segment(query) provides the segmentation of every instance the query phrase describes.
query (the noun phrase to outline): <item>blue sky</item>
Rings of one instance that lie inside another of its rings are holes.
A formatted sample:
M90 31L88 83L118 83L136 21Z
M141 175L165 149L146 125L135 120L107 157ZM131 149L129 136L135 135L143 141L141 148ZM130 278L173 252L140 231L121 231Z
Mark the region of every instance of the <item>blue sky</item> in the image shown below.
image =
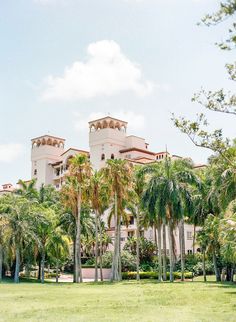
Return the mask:
M203 110L198 105L191 103L191 96L202 87L207 89L232 88L232 84L227 78L224 67L225 63L233 61L235 52L221 52L213 43L223 40L227 34L227 22L212 28L200 27L196 25L203 15L213 11L218 7L219 1L214 0L51 0L7 0L0 3L0 37L1 41L0 62L0 183L9 182L15 183L19 178L30 179L30 138L47 133L66 138L66 147L88 148L88 135L87 122L93 118L109 114L129 120L129 132L146 138L151 150L158 151L165 149L166 144L170 153L192 157L197 163L206 161L209 152L193 146L186 137L173 127L171 120L171 112L193 118L195 113ZM235 125L229 116L207 112L212 129L222 127L227 136L235 137Z

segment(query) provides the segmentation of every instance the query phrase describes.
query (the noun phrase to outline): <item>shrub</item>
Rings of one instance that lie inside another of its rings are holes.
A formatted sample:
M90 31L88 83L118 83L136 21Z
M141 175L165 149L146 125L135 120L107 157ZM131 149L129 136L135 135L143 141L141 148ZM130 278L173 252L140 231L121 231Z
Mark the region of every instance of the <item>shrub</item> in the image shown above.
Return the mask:
M139 248L140 254L140 263L147 263L152 262L153 257L156 251L156 247L154 243L143 237L141 237L140 240L140 250ZM124 246L124 251L127 251L133 255L136 255L136 244L137 240L136 237L129 237L127 241Z
M203 263L201 262L199 262L195 265L194 265L192 269L195 275L203 275ZM214 267L212 262L208 261L207 262L206 260L205 265L206 274L214 274Z
M140 279L158 279L158 272L140 272ZM137 273L135 272L123 272L122 275L122 279L127 280L132 280L136 279L137 275ZM181 277L181 273L179 272L175 272L173 273L174 279L180 279ZM192 279L192 273L190 272L185 272L184 275L186 279ZM167 279L169 279L169 272L167 272Z

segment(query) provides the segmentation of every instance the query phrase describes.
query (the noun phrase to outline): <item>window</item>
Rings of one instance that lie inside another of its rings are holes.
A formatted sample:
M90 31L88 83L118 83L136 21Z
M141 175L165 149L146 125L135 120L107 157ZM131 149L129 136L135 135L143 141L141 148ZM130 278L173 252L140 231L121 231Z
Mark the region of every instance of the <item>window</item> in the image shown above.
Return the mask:
M101 155L101 159L102 161L105 160L105 154L104 153Z
M193 231L187 231L187 240L192 240L193 239L192 232Z
M128 237L130 237L130 238L134 236L134 231L128 231Z
M36 177L37 173L37 169L34 170L34 174Z
M125 237L121 237L120 240L122 242L124 242L126 238Z
M190 255L192 254L192 250L190 249L191 250L187 250L187 254Z
M111 154L111 159L114 160L115 156L114 158L114 154Z
M130 216L129 221L129 225L133 225L134 223L134 216Z

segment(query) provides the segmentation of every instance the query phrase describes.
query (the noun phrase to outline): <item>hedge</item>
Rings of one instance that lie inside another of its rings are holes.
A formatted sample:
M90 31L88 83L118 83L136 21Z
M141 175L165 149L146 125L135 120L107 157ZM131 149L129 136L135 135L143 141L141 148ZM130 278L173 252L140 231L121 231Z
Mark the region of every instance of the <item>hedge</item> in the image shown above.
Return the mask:
M158 279L158 272L140 272L140 279ZM127 280L129 280L136 279L137 275L137 273L135 272L123 272L122 275L122 279ZM185 272L184 275L185 278L188 279L192 279L193 275L191 272ZM175 272L173 273L174 279L181 279L181 272ZM167 279L169 279L169 272L167 272Z

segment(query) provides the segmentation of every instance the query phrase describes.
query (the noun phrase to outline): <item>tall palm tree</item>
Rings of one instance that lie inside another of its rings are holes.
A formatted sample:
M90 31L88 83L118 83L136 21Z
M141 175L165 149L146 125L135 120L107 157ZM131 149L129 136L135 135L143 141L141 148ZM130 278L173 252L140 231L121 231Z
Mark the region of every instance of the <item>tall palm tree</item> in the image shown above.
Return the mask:
M143 200L144 206L148 207L150 212L158 215L158 224L160 225L163 220L167 223L169 243L170 263L170 281L173 281L173 265L174 261L173 242L173 230L179 222L180 246L181 268L181 279L184 279L184 231L184 219L192 210L191 194L193 185L197 186L199 185L199 181L193 171L193 167L190 160L171 160L170 158L166 157L164 161L157 164L147 166L145 170L149 178L148 184L143 196ZM161 259L159 256L159 264L161 267ZM159 229L158 233L161 234L161 230Z
M70 187L76 189L72 192L73 198L76 198L76 210L77 214L76 219L76 231L75 254L75 279L76 283L83 281L82 276L81 253L81 210L83 194L86 192L88 184L88 180L91 175L91 165L86 155L79 154L75 156L70 160L69 173L69 177L73 177L74 185Z
M144 191L145 183L145 175L143 171L142 167L136 166L133 172L133 188L131 192L130 201L128 204L128 208L136 219L136 273L137 271L136 278L138 280L140 280L140 236L141 222L143 218L142 218L144 214L142 207L142 196Z
M102 218L100 218L104 211L104 209L108 207L108 187L105 183L104 178L104 173L101 171L95 171L91 177L90 179L89 190L89 194L92 208L95 214L95 282L99 281L98 280L98 255L100 252L100 265L101 263L101 251L98 250L99 242L98 230L100 230L100 235L101 233L101 228L99 223L101 219Z
M114 219L115 229L115 236L113 257L112 266L112 274L111 281L117 281L121 280L121 247L120 243L121 221L122 216L125 220L126 209L129 192L132 185L131 174L131 165L125 160L120 160L116 159L114 160L108 160L106 166L103 171L104 173L104 177L110 188L110 196L112 203L112 208L111 215Z
M45 266L46 250L46 246L49 240L50 240L55 228L56 216L55 212L52 209L43 207L41 205L37 207L37 218L41 218L40 223L38 223L37 228L37 236L39 240L39 249L41 261L41 266L40 264L41 271L41 275L40 273L41 278L41 282L44 283L45 273Z

